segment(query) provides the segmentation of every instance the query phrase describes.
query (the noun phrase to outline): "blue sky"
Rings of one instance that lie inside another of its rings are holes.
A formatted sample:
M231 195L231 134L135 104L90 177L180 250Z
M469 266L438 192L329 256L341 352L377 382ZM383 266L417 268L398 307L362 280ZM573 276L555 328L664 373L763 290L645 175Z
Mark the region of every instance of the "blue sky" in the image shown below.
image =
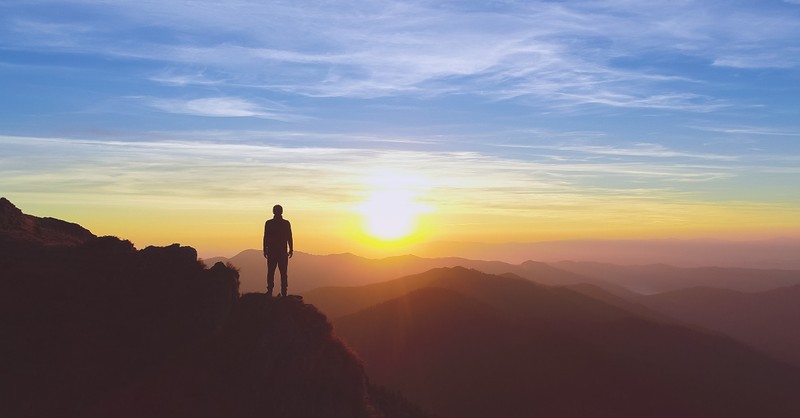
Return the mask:
M800 222L800 1L495 1L491 2L393 1L69 1L4 0L0 8L0 192L22 207L50 216L67 217L105 233L127 234L144 244L169 238L139 233L141 225L176 224L171 233L200 247L223 251L252 246L256 234L247 232L276 198L302 209L297 217L311 220L323 213L345 217L377 187L370 178L394 178L386 188L413 189L417 199L436 208L428 239L532 241L617 235L651 237L724 234L798 234ZM235 214L227 247L209 244L224 237L187 233L180 214L189 210L209 222ZM341 230L315 224L314 230L332 242ZM336 250L320 243L318 251Z

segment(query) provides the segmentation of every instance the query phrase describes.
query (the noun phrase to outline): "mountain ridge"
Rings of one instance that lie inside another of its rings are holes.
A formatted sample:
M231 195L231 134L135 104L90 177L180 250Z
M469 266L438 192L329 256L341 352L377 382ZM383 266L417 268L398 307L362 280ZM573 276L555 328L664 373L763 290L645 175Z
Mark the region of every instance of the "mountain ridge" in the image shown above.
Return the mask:
M25 214L5 197L0 197L0 245L5 244L4 247L46 245L55 246L62 245L71 246L80 244L97 237L88 230L77 224L53 218L45 217L43 218Z
M652 310L672 317L683 322L692 324L733 337L737 340L796 366L800 367L800 333L796 326L800 319L800 284L784 288L752 293L706 287L699 287L641 297L640 303Z
M373 259L362 257L349 253L330 255L314 255L296 251L289 268L290 289L302 293L319 287L336 286L358 286L395 279L407 275L420 273L434 268L462 266L479 270L491 274L511 273L538 283L550 285L571 285L588 282L618 296L627 297L630 291L649 294L696 286L700 284L746 291L760 291L800 284L800 270L758 269L718 267L688 268L671 266L662 264L625 266L605 263L593 263L571 262L547 263L531 260L516 265L498 261L473 260L456 257L427 258L410 255ZM210 258L209 262L230 262L240 270L243 291L264 291L266 270L264 258L260 250L246 250L229 259L220 257Z
M588 262L560 262L554 264L558 268L600 281L615 284L642 294L653 294L700 286L725 288L747 292L757 292L800 284L800 270L767 269L717 267L694 267L688 268L672 266L663 263L625 266L606 263Z
M800 238L795 236L764 239L740 240L705 239L582 239L525 243L525 242L493 244L454 242L433 242L420 245L414 250L432 257L457 255L464 258L501 260L510 263L521 263L530 258L550 263L568 260L587 262L603 262L624 265L637 265L663 262L680 267L719 266L721 267L800 270Z
M377 286L404 288L400 280L361 287L364 295L376 297L375 304L360 302L366 308L333 319L335 330L363 360L367 371L377 382L405 392L411 400L445 417L526 416L571 417L599 416L618 417L749 417L760 415L791 418L800 412L800 403L793 393L800 384L800 371L727 338L674 325L649 321L629 312L594 302L568 289L544 287L511 279L494 281L478 272L452 267L452 278L439 271L426 272L429 280L408 276L407 292L388 300L388 292L373 289ZM452 280L462 274L473 276L464 287ZM524 306L548 303L547 309ZM531 298L521 287L526 286L537 298ZM492 290L493 286L513 286L504 290ZM358 290L354 288L340 288L341 293ZM317 302L324 312L326 304Z

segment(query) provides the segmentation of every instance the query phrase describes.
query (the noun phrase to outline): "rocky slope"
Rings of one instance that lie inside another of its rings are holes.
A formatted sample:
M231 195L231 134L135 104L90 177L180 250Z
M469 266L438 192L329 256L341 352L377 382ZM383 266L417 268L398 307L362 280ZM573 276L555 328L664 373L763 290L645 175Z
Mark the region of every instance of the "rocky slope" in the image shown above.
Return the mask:
M176 245L138 250L128 241L113 237L95 237L79 226L56 220L46 221L25 215L6 201L2 203L2 228L0 232L0 383L0 417L193 417L418 418L427 416L396 393L370 385L359 360L334 335L326 317L310 305L293 298L275 300L258 294L238 295L238 271L219 262L209 268L198 260L194 248Z

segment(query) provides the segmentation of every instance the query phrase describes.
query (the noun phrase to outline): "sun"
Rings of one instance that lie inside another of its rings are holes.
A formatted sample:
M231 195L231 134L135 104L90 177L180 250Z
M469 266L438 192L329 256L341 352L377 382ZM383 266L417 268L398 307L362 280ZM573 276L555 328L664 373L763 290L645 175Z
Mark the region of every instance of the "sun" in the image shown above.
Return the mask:
M381 176L376 179L383 187L377 189L368 195L367 199L356 208L363 218L365 232L370 236L381 240L390 241L405 238L413 234L416 229L418 216L431 211L429 206L417 201L418 190L413 187L420 182L411 177Z
M393 190L394 191L382 191L374 192L360 207L365 223L365 229L368 234L374 237L385 240L392 240L402 238L411 234L414 229L415 219L419 211L412 199L409 192Z

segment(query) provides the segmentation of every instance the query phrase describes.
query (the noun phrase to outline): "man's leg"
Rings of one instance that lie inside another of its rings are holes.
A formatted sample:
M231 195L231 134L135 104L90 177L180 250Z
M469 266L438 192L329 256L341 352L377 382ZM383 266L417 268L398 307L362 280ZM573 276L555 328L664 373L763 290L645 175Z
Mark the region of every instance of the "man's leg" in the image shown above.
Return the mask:
M282 296L286 296L288 291L288 255L287 255L278 260L278 267L280 271L281 279L281 292Z
M274 282L275 270L278 264L278 259L274 256L268 256L267 261L267 294L272 297L274 286Z

